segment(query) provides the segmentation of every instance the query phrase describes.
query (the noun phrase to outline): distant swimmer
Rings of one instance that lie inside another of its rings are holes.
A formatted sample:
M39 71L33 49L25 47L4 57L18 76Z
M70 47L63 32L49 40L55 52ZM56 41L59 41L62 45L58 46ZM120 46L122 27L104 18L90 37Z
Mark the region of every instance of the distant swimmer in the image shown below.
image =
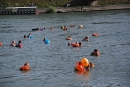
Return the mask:
M30 32L27 36L28 39L32 34Z
M99 36L99 34L97 33L93 33L92 36Z
M25 36L24 34L24 38L27 38L26 34Z
M32 36L32 33L29 33L27 36L27 38L34 38L34 36Z
M21 47L19 48L23 47L22 43L19 39L17 46L16 44L16 47Z
M100 53L98 49L94 49L94 51L89 55L94 56L100 56Z
M69 36L65 39L68 40L72 40L72 38L73 37Z
M13 40L11 44L10 45L10 46L14 46L15 48L16 44L15 40Z
M41 31L45 30L45 28L40 28L40 32Z
M39 31L41 29L37 28L33 28L35 29L32 29L32 31Z
M74 27L74 25L70 25L70 27Z
M55 28L51 27L50 30L53 30Z
M23 67L22 65L19 70L22 71L26 71L30 70L30 66L28 62L26 62Z
M79 25L79 28L83 28L83 25Z
M50 44L51 41L45 38L43 40L45 44Z
M72 43L74 42L70 43L68 43L68 46L77 47L81 47L82 46L81 42Z
M89 36L87 36L81 41L89 41Z
M66 31L67 29L67 27L65 25L63 30Z
M90 67L94 67L94 63L92 62L90 62Z
M61 29L63 29L65 32L67 29L67 27L66 26L62 26Z

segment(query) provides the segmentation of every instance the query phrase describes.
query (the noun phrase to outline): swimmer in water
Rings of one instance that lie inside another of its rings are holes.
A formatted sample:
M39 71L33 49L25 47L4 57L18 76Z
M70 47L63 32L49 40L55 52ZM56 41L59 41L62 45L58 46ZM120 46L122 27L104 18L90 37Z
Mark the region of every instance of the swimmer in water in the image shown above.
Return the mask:
M23 46L21 41L19 40L17 45L16 46L16 47L20 47L21 48Z
M29 37L33 35L31 34L30 32L27 36L27 38L31 38Z
M89 36L87 36L81 41L87 41L88 43L89 39Z
M20 71L25 71L30 70L30 66L28 62L27 62L23 65L25 66L20 67Z
M94 49L94 51L89 55L94 56L100 56L100 53L98 49Z
M73 37L69 36L65 39L68 40L72 40L72 38Z
M14 46L15 48L16 44L15 40L11 42L13 43L10 44L10 46Z

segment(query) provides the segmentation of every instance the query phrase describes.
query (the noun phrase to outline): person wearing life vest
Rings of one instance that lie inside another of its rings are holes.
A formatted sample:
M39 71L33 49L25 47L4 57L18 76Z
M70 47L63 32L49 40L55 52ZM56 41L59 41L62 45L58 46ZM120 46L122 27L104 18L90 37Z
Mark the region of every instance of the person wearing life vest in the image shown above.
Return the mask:
M74 42L70 43L68 41L68 46L77 47L81 47L82 46L81 42L72 43Z
M30 70L30 67L28 62L27 62L22 66L20 67L20 71L26 71Z
M85 70L84 66L82 65L81 61L77 62L76 61L76 66L74 67L75 71L77 71L84 72Z

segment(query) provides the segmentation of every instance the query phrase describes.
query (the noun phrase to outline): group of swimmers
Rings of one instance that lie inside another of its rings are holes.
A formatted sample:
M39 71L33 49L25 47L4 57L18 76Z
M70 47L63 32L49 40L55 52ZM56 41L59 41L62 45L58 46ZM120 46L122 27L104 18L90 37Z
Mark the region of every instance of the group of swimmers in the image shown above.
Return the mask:
M32 33L27 34L29 35L24 35L24 38L33 38Z
M78 71L85 72L90 70L90 68L94 67L94 63L93 62L89 62L87 58L82 58L81 61L77 62L76 61L76 66L74 68L75 71ZM81 47L82 46L81 42L77 42L73 43L74 42L70 43L68 41L68 46L77 47ZM30 67L28 63L26 64L25 62L24 66L20 67L20 70L24 71L29 70L30 70ZM100 56L100 53L98 49L94 49L93 53L92 51L90 55L93 56ZM89 42L89 36L87 36L81 41L85 41ZM50 43L49 40L48 40L45 38L43 38L43 40L45 43L46 44ZM67 30L67 27L66 26L62 26L61 29L65 30L63 31ZM73 37L69 36L65 39L68 40L72 40L72 38ZM98 33L93 33L92 36L98 36ZM82 28L84 26L80 25L79 28ZM26 37L30 38L28 37L32 34L30 32L29 35ZM72 27L74 27L74 25L69 26ZM38 27L36 30L40 30ZM53 29L53 27L50 28ZM34 30L33 28L32 31Z
M78 62L76 62L76 65L74 69L76 71L82 70L83 71L89 71L91 67L94 67L94 63L92 62L85 62L89 65L85 65L82 61L82 60ZM27 62L22 66L20 67L20 71L25 71L30 70L30 67L28 62ZM82 46L81 42L76 42L74 43L73 41L72 43L68 43L68 46L77 47L81 47ZM15 43L17 42L13 41L12 42L10 45L11 46L18 47L22 47L23 46L21 41L19 40L17 44ZM94 51L89 55L94 56L100 56L100 53L98 49L94 49ZM29 35L24 35L24 38L33 38L32 33L27 34ZM41 31L46 29L44 28L34 28L36 29L32 29L32 31L39 31L40 30ZM87 36L81 41L85 41L89 42L89 36ZM42 40L46 43L50 43L49 40L48 40L45 38ZM65 30L63 31L67 30L67 27L66 26L62 26L61 29ZM65 39L68 40L72 40L72 38L73 37L69 36ZM93 33L92 36L98 36L98 33ZM79 28L83 28L83 25L80 25ZM76 27L74 25L70 25L70 27ZM0 42L0 46L2 46L2 42ZM51 28L51 30L55 28L51 27L50 30Z
M92 62L90 62L86 59L88 58L83 58L85 62L87 65L84 65L83 61L82 63L82 60L78 62L76 62L76 66L74 68L75 71L85 72L90 70L91 67L94 67L94 63ZM76 43L72 42L71 43L69 42L68 41L68 46L77 47L81 47L82 46L81 42L74 42ZM98 49L94 49L94 51L89 54L92 56L100 56L100 53ZM89 42L89 36L87 36L83 39L81 40L83 41ZM72 40L72 38L73 37L69 36L65 39L68 40ZM97 33L93 33L92 36L96 36L95 37L100 35L96 32ZM83 28L82 24L81 26L80 24L79 28ZM85 61L86 60L88 61Z
M15 41L14 39L10 45L10 46L17 47L21 47L19 48L23 47L21 40L19 40L17 44Z
M83 74L85 72L89 71L90 69L90 68L94 67L94 63L93 62L89 62L87 58L82 58L82 60L78 62L76 62L76 64L74 68L75 71L78 71L78 73ZM100 53L98 49L94 49L93 53L92 51L90 55L93 56L100 56ZM68 43L69 47L71 45L74 47L80 47L81 46L81 42L80 43L76 42L77 43L70 43L72 44ZM87 35L82 41L89 41L89 37Z
M48 29L53 30L54 28L55 27L52 27L48 28L33 28L32 31L42 31ZM68 28L64 25L65 26L61 26L61 29L64 31L68 30ZM83 25L79 25L79 28L83 28ZM75 25L70 25L71 28L75 27Z
M77 47L81 47L82 46L81 42L74 42L76 43L72 42L71 43L69 42L68 41L68 46ZM94 56L100 56L100 53L98 49L94 49L94 51L89 55ZM85 41L89 42L89 36L87 36L81 41ZM65 39L68 40L72 40L72 38L73 37L69 36ZM97 34L98 34L99 33L94 33ZM93 37L93 34L92 35ZM98 36L99 35L97 35L97 36Z
M48 29L53 30L54 28L55 27L51 27L49 28L33 28L32 31L42 31L46 29Z
M13 40L10 45L10 46L17 47L21 47L19 48L23 47L21 40L17 41L19 42L17 44L15 40ZM25 35L24 34L24 38L32 38L32 36L30 32L27 36Z

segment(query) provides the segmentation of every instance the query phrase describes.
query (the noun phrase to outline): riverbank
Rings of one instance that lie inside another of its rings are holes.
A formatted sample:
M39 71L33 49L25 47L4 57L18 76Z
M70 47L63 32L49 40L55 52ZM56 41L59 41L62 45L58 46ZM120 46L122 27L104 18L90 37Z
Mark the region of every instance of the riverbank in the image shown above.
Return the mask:
M130 4L122 4L120 5L115 5L101 6L90 6L76 7L57 7L53 8L55 9L55 12L60 13L73 12L81 12L94 11L98 11L111 10L119 10L126 9L130 9ZM48 8L39 8L36 10L40 13L45 13L50 9Z

